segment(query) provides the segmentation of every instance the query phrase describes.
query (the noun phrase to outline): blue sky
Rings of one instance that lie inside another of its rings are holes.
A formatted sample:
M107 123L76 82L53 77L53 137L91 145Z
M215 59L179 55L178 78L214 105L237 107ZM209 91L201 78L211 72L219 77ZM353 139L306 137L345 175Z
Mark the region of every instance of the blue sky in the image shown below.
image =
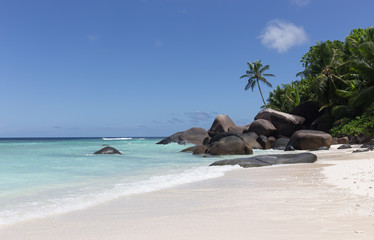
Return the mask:
M243 91L247 81L239 78L247 69L246 62L262 59L263 63L271 65L269 72L277 76L268 80L275 86L297 80L296 73L302 70L300 59L316 41L343 40L353 28L366 28L373 25L374 2L370 0L344 1L326 0L280 0L276 1L212 0L129 0L83 1L79 0L49 1L3 0L0 9L0 100L1 104L0 137L135 136L164 136L195 126L209 128L217 114L228 114L239 126L251 122L262 105L258 91ZM265 97L271 89L263 86Z

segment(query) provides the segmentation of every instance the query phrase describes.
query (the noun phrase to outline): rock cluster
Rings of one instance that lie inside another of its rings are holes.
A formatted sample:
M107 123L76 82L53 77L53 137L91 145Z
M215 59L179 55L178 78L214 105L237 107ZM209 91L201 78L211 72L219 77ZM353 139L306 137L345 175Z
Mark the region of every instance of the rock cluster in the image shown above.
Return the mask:
M185 149L184 152L191 152L195 154L228 155L239 155L252 154L254 149L264 149L291 150L303 150L328 149L332 143L332 139L331 135L321 131L313 130L303 130L308 127L304 126L305 118L303 117L274 110L269 108L265 108L257 114L253 122L245 126L237 126L228 115L219 115L215 118L211 128L207 131L201 128L192 128L184 132L178 132L162 140L157 144L167 144L173 142L180 144L191 143L197 146ZM318 117L318 113L313 113L312 116L304 114L307 118L309 126L312 122L312 117ZM297 111L303 113L303 108L301 108ZM311 104L303 106L307 108Z

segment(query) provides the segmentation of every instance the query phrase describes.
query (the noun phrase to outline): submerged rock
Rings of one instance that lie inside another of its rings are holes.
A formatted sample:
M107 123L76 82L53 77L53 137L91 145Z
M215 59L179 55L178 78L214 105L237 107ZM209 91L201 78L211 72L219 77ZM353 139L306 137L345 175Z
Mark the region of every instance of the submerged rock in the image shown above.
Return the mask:
M122 154L121 152L116 149L112 147L106 146L108 147L105 147L95 152L94 154Z
M261 155L248 158L244 158L228 160L223 160L214 162L209 166L237 165L238 165L244 168L254 167L258 167L283 164L307 163L312 163L317 160L317 156L311 153L300 153L298 154L283 154L265 155Z

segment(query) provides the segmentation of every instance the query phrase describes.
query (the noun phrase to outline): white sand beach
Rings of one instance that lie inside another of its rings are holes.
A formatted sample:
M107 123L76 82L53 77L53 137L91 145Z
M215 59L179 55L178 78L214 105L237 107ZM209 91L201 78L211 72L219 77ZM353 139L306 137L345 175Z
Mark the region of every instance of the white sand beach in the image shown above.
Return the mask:
M78 211L6 226L0 228L0 239L26 239L30 240L55 239L150 239L177 240L186 239L218 239L290 240L311 239L345 240L374 239L374 152L352 153L352 149L338 151L334 145L331 150L314 152L318 157L318 162L311 164L301 164L234 170L222 177L185 185L165 190L122 198L94 207Z

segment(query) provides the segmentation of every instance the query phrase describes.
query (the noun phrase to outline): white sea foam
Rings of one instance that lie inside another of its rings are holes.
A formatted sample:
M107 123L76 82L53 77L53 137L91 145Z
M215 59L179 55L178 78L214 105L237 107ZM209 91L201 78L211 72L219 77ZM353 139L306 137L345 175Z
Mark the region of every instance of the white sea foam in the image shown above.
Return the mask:
M239 168L238 166L222 166L220 167L198 167L186 170L182 172L167 175L153 176L147 179L141 180L135 180L128 182L120 182L113 185L110 189L103 191L99 191L80 193L77 192L68 194L60 198L52 198L35 201L30 201L25 203L21 203L5 210L0 210L0 226L36 218L47 217L55 214L59 214L94 206L101 203L116 199L120 197L127 196L135 194L152 192L180 185L223 176L225 172Z
M132 140L132 138L124 137L122 138L102 138L103 140L110 141L119 141L128 140Z

